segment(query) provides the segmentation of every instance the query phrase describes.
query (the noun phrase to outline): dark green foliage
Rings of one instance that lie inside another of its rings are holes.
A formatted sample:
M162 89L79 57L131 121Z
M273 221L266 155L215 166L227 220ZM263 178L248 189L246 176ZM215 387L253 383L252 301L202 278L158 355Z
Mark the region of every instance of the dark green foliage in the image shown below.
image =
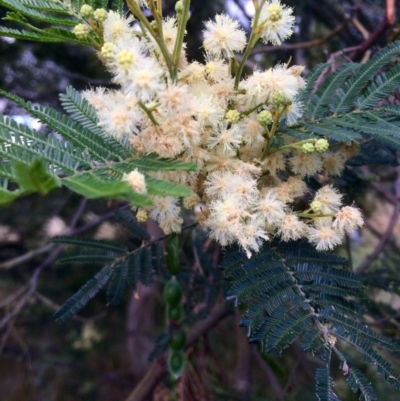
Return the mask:
M69 319L81 309L91 299L100 291L107 282L113 273L112 268L108 265L106 265L96 274L94 278L90 280L75 294L69 299L66 302L54 315L55 319L60 322L64 322Z
M400 378L390 365L372 346L377 346L393 353L399 350L398 344L369 328L363 317L367 302L364 292L363 277L349 271L346 260L329 253L321 253L305 242L280 243L274 242L266 245L249 260L243 252L231 250L221 266L226 272L226 276L230 283L228 298L234 298L237 304L246 304L246 311L242 318L241 324L246 327L251 342L260 342L268 352L275 350L280 352L298 338L302 338L303 349L320 355L327 363L326 367L317 369L317 394L320 400L329 401L338 400L333 390L333 383L329 373L330 369L330 353L334 352L339 357L349 374L349 384L353 389L360 390L366 400L374 400L372 389L360 371L352 369L349 358L337 348L336 340L341 339L363 355L366 361L375 365L378 371L393 387L400 388Z
M130 231L133 236L142 240L149 240L150 236L146 230L137 221L133 216L127 209L121 208L116 211L114 215L115 220L120 224Z
M298 100L303 103L305 114L296 127L284 128L284 132L299 139L304 139L313 135L323 136L334 141L348 143L359 142L363 139L371 139L397 149L400 147L399 120L400 114L397 107L388 105L388 98L400 85L400 66L391 64L400 54L400 41L392 43L369 60L363 64L349 63L324 77L325 72L331 66L327 64L319 64L307 77L307 85L299 95ZM323 82L321 86L317 88L319 81Z
M59 236L52 238L54 243L70 245L80 248L59 259L58 263L62 264L79 263L94 265L106 265L60 308L54 316L60 322L66 321L79 311L98 292L103 288L109 279L111 279L107 292L108 305L116 305L122 300L127 284L134 289L139 281L145 285L151 284L153 272L157 271L161 257L157 243L149 243L137 249L130 251L126 246L116 242L71 236ZM135 238L141 240L149 240L150 236L147 232L134 218L128 210L122 208L115 212L116 220L130 231Z
M334 385L333 379L330 376L331 351L329 351L329 355L327 359L327 363L325 367L321 368L317 368L316 373L316 377L317 397L319 401L340 401L340 400L335 393L333 389Z
M360 391L364 398L364 401L373 401L377 399L370 384L360 370L356 368L349 368L348 375L346 381L354 393Z

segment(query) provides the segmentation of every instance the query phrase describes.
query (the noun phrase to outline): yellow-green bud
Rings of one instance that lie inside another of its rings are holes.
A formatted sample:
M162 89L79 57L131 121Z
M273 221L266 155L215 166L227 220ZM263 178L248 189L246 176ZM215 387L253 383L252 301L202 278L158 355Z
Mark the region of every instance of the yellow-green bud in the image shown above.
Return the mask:
M90 29L87 25L81 24L77 24L74 28L74 34L80 39L85 39L89 35Z
M276 93L272 96L271 101L271 103L276 106L288 106L292 104L292 101L282 94L280 93Z
M273 119L271 112L267 110L264 110L260 112L257 117L259 123L263 126L267 126L271 124Z
M146 210L142 209L138 209L136 216L136 218L139 223L143 223L147 221L148 217L148 214Z
M314 145L315 146L315 150L320 153L326 152L329 148L329 142L325 139L317 139Z
M315 150L315 148L313 144L311 143L306 143L302 145L302 151L305 153L313 153Z
M121 68L127 69L132 66L132 65L134 61L134 57L132 53L127 50L123 50L117 54L116 59L116 60L118 64Z
M115 51L116 47L113 43L109 42L107 42L102 46L101 51L101 55L102 53L103 57L107 58L107 59L112 57Z
M233 124L237 123L240 119L240 112L239 112L236 110L229 110L226 114L225 116L227 121L232 124Z
M155 32L157 33L158 31L158 25L156 20L154 20L150 22L150 25Z
M273 22L276 22L282 19L283 15L282 8L280 4L271 4L267 9L267 10L269 14L269 20Z
M311 208L313 212L317 213L322 211L322 207L323 205L321 201L315 200L311 202L310 207Z
M93 8L89 5L85 4L81 6L80 13L83 18L89 18L91 17L93 13Z
M94 12L94 19L99 22L103 22L107 19L108 15L107 11L104 9L99 8L101 9L96 9Z
M184 8L183 2L180 0L175 4L175 10L177 14L179 14L183 12Z

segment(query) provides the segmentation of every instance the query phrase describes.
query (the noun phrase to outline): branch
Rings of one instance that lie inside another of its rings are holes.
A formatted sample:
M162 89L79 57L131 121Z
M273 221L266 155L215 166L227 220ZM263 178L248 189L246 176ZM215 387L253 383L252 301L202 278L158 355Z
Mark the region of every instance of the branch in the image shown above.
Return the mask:
M252 50L251 54L256 54L275 51L286 50L294 50L313 47L317 46L321 46L347 27L349 20L350 19L346 19L346 20L334 29L327 35L322 38L320 38L304 42L297 43L291 44L285 44L278 46L267 46L257 47Z
M351 60L357 60L361 58L364 54L379 38L386 30L386 29L394 24L395 14L395 0L386 0L386 8L385 15L382 21L376 28L362 44L361 44L359 49L354 52L351 56Z
M19 314L22 309L35 293L40 275L44 269L53 264L63 250L63 246L57 246L53 251L34 271L32 275L27 284L28 285L23 286L24 291L19 293L24 295L22 296L10 312L4 316L0 323L0 330L4 328L9 322L13 318ZM68 233L72 233L76 225L84 212L88 200L84 198L80 203L77 209L72 218L69 226ZM15 292L18 293L19 291Z
M25 254L1 263L0 264L0 269L8 270L17 266L22 263L26 262L30 260L36 256L50 251L56 247L55 244L49 243L35 250L30 251ZM72 229L64 235L75 235L80 234L89 230L93 228L112 217L113 217L114 213L114 209L95 220L87 224L75 229Z
M259 350L255 347L253 347L252 350L255 358L257 362L264 372L268 383L272 392L273 392L276 399L280 401L284 401L285 396L283 391L271 367L263 358Z
M397 171L397 178L395 186L396 194L396 201L392 215L388 226L385 232L380 241L372 253L369 254L362 263L356 270L357 273L362 273L366 271L370 266L379 256L391 238L395 227L399 217L400 211L400 169L398 166Z
M166 355L164 355L151 365L143 378L125 401L146 401L154 389L159 383L168 373L167 364L167 359ZM231 305L224 302L224 303L216 305L207 318L200 321L189 331L187 338L186 349L195 344L199 338L212 328L228 315L232 313Z

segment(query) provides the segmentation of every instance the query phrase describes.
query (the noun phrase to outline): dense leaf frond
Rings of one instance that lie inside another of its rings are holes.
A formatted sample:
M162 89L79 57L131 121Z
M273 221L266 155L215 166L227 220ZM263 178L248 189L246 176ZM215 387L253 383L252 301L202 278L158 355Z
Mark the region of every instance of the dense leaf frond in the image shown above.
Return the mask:
M112 268L108 265L106 265L95 275L93 279L89 280L81 289L70 298L66 302L54 315L55 319L60 322L64 322L69 319L78 312L81 308L85 306L89 300L93 298L104 286L112 275Z
M357 391L360 391L364 398L364 401L373 401L377 400L371 385L367 380L360 370L354 367L348 369L348 376L346 381L354 393L357 393Z
M400 54L400 42L398 41L392 43L378 53L367 62L361 65L357 72L357 74L344 85L343 89L337 97L332 106L332 111L336 114L342 114L348 112L353 106L355 101L359 95L361 90L368 84L373 76L384 66Z
M60 244L73 245L88 248L96 249L104 251L105 250L109 251L114 252L122 253L127 251L127 247L121 244L115 242L104 240L95 239L82 237L72 236L62 235L64 236L56 236L51 239L51 242Z
M126 260L122 262L117 264L114 268L112 278L111 278L107 293L108 305L115 305L119 304L124 294L127 282L128 272L128 264Z
M301 336L303 348L314 353L318 353L326 359L326 349L330 349L338 337L351 345L372 363L376 364L378 370L391 384L396 385L398 378L389 364L382 359L371 346L378 346L393 352L398 351L399 347L397 343L368 328L362 315L365 310L364 282L362 277L348 270L347 261L331 253L317 251L306 242L298 242L278 243L274 242L264 245L262 249L249 260L242 251L232 250L220 266L225 269L230 285L227 298L234 298L238 304L245 304L247 308L240 324L246 328L251 342L259 342L268 351L276 350L280 352ZM329 373L329 362L326 368L317 370L317 392L320 400L338 400L333 388L333 383ZM367 382L358 377L356 373L352 373L352 384L364 394L365 399L373 400L373 394ZM344 355L337 348L333 349L340 357Z
M332 99L332 97L336 92L338 88L340 88L344 81L348 78L350 74L355 74L360 66L354 63L347 63L336 71L328 76L324 82L321 86L316 92L314 96L312 96L312 100L309 105L308 112L309 116L313 119L317 117L322 116L326 111Z
M150 240L150 235L136 219L129 210L123 208L119 208L114 214L115 220L129 231L130 231L133 236L141 240Z
M321 80L321 74L332 64L328 63L321 63L316 66L313 69L308 75L307 78L306 87L299 92L298 101L302 103L305 107L305 109L308 109L309 103L312 98L312 94L314 91L317 83L320 78Z
M332 377L330 375L330 355L328 361L325 367L317 368L316 374L317 392L317 396L319 401L340 401L340 400L333 390L334 384Z

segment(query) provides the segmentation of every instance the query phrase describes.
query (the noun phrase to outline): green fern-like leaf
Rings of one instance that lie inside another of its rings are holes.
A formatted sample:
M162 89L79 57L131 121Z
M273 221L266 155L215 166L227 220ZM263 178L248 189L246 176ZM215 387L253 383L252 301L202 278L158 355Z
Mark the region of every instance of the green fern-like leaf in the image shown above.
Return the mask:
M393 42L384 49L379 52L367 62L361 65L354 77L349 80L343 87L343 88L338 94L336 100L333 101L332 110L335 114L343 114L349 111L354 105L354 103L360 93L369 82L374 75L384 66L393 60L393 58L400 54L400 42Z
M312 100L309 105L308 113L311 119L324 115L332 99L332 97L341 86L347 79L350 75L356 73L359 67L356 63L348 63L343 66L335 72L329 75L321 86L312 98Z
M124 146L115 139L104 132L105 131L98 126L98 120L96 111L73 87L68 86L65 94L60 94L61 104L66 112L70 114L73 120L76 121L94 134L102 138L110 149L112 149L114 154L118 154L127 157L129 154L129 149L125 146Z
M69 319L88 303L88 301L94 297L105 285L111 276L113 271L109 265L106 265L95 275L93 279L89 280L81 289L70 298L66 302L54 315L54 318L61 323Z
M337 338L343 340L363 355L367 362L375 364L379 373L383 375L390 384L398 386L399 377L392 368L371 346L378 346L391 352L397 352L399 348L397 343L385 337L368 327L362 315L365 310L364 282L362 278L348 270L346 261L330 253L317 251L305 242L271 243L266 245L249 260L243 252L231 251L222 265L230 282L228 298L235 298L237 304L244 304L248 307L242 318L241 325L246 327L251 342L260 342L267 352L275 350L280 352L301 336L303 349L319 354L326 360L326 350L331 349ZM317 393L320 400L336 400L329 372L329 362L325 368L317 370ZM374 400L373 392L367 382L359 377L355 370L351 375L351 386L360 390L366 399ZM348 367L348 358L337 348L332 349Z
M116 242L71 236L57 236L52 239L52 243L71 245L76 248L73 252L62 257L57 261L61 264L82 263L93 265L105 265L101 271L87 283L56 312L56 318L60 321L68 320L94 296L105 284L111 278L107 293L108 305L116 305L121 301L127 284L134 289L139 282L145 285L150 285L155 270L159 270L159 266L163 259L159 243L152 243L129 252L127 247ZM137 222L126 208L121 208L116 213L116 220L132 231L136 238L149 239L149 234Z
M333 380L330 375L330 367L331 353L329 353L328 361L325 367L319 368L317 369L316 373L317 393L317 397L319 401L341 401L337 396L333 390L334 384Z
M137 220L133 216L131 212L125 209L121 208L114 213L115 220L129 231L130 231L133 236L141 240L150 240L150 235Z
M400 79L400 63L386 73L384 73L376 77L374 81L370 84L365 92L357 101L357 108L361 110L362 109L366 109L376 107L379 101L387 98L394 90L398 88Z
M70 255L65 256L58 259L57 263L61 265L64 264L80 263L93 265L98 264L103 265L107 263L112 265L117 256L115 253L109 252L99 251L85 252L81 251L78 253L74 253Z
M60 25L74 27L77 23L75 19L62 17L52 13L46 13L45 11L41 11L39 3L35 3L38 5L37 9L33 8L32 5L35 4L32 0L29 4L23 4L25 3L20 1L4 0L0 0L0 5L6 8L22 15L33 19L39 21L45 22L54 25ZM57 12L64 12L60 5Z
M56 236L51 239L51 243L70 245L100 250L103 251L107 250L112 252L123 253L127 251L127 247L123 245L118 243L105 240L94 239L74 236L62 235L64 236Z
M323 72L325 70L330 66L330 63L320 63L308 74L307 78L306 87L301 90L298 96L298 101L302 103L305 107L305 109L308 109L309 104L312 98L312 94L314 91L315 87Z
M400 55L400 41L396 41L378 52L369 60L363 64L349 63L325 77L322 75L328 65L319 65L308 75L306 88L301 91L298 98L303 104L305 112L303 119L294 127L282 127L281 131L300 140L321 136L334 141L350 144L354 142L360 143L364 139L378 141L395 149L400 148L400 139L398 126L400 114L395 106L382 106L382 102L387 104L389 95L400 86L400 68L398 64L392 66L392 61ZM316 91L315 87L318 81L322 82Z
M126 260L122 262L117 264L116 265L113 270L113 274L111 278L107 293L108 305L115 305L119 304L124 294L127 282L128 272L128 264Z
M348 369L348 376L346 381L354 393L360 391L363 396L365 401L373 401L377 400L371 385L367 380L360 370L354 367Z

